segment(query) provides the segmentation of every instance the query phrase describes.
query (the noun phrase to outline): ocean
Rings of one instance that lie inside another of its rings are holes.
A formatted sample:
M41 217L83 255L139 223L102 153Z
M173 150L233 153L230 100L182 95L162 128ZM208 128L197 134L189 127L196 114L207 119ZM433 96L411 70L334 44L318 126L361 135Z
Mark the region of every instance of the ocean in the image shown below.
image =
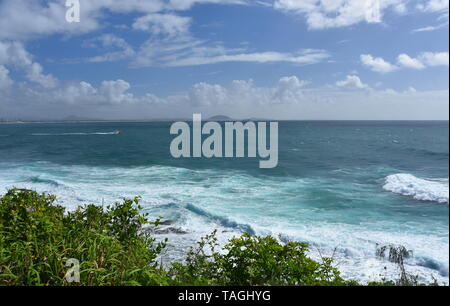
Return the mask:
M386 278L395 278L398 273L395 265L376 256L377 246L391 244L404 246L414 254L405 263L407 272L419 276L420 280L430 282L435 278L441 283L449 283L449 187L448 183L449 151L449 126L447 121L426 122L416 121L281 121L279 125L279 164L274 169L259 169L259 158L224 158L220 159L190 158L175 159L170 154L170 143L175 136L169 134L170 122L51 123L0 124L0 195L13 186L56 194L60 204L70 209L85 203L106 205L125 197L142 196L142 206L155 218L161 216L173 223L156 236L169 238L169 245L161 259L166 262L183 259L183 255L200 237L217 229L221 244L234 235L245 232L261 235L274 235L283 240L295 240L310 243L311 257L332 256L343 277L364 282Z

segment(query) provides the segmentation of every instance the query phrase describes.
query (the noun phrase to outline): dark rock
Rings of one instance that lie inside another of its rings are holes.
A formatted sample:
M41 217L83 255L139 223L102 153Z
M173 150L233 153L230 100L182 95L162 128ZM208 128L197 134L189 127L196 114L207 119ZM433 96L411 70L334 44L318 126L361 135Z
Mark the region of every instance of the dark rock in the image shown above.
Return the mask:
M159 225L172 225L174 222L171 220L167 220L159 222Z
M171 233L180 234L186 234L188 233L180 228L170 227L167 228L163 229L157 229L153 231L156 234L167 234Z

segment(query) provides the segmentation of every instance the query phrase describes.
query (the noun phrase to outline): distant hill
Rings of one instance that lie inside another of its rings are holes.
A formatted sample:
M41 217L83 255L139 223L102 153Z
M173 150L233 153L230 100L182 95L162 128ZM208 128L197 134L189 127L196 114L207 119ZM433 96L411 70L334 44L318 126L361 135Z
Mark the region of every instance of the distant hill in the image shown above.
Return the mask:
M227 116L223 115L218 115L211 117L207 120L212 121L233 121L233 119Z

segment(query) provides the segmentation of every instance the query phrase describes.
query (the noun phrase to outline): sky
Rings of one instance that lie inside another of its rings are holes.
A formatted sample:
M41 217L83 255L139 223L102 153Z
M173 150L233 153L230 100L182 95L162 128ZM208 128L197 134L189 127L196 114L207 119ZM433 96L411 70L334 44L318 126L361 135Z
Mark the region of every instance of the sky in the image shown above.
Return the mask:
M216 115L225 115L238 119L255 118L303 120L448 120L449 109L449 0L120 0L80 0L80 22L68 22L66 0L0 0L0 119L52 120L75 116L84 119L111 119L134 120L192 118L192 113L201 113L204 118Z

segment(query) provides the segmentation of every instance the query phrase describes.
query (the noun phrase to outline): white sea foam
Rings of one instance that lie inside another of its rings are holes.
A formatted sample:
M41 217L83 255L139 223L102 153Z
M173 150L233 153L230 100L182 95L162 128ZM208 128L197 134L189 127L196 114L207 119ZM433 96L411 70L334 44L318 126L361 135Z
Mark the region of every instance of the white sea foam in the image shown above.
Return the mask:
M415 199L425 201L430 201L449 204L449 188L448 179L433 180L417 178L413 174L401 174L387 175L385 184L383 187L384 189L395 193L413 197Z
M357 208L360 199L353 194L365 194L366 185L350 184L329 178L281 178L266 176L252 176L244 171L235 170L227 172L210 169L192 169L164 166L118 167L92 167L76 165L67 166L45 162L18 164L3 164L0 160L0 194L14 186L56 194L64 206L71 210L78 205L87 203L108 204L121 198L141 195L144 209L152 216L163 216L174 223L169 226L181 229L187 234L168 233L157 235L157 239L169 237L169 247L163 258L164 262L183 259L187 249L202 237L217 228L220 245L224 245L229 238L245 231L263 235L271 234L278 237L307 242L311 244L311 256L319 261L322 256L333 256L344 277L365 282L383 277L394 280L399 274L394 264L375 258L375 244L401 244L414 251L414 257L405 263L408 272L420 276L421 281L432 281L431 274L441 283L448 283L448 227L437 225L432 227L417 221L403 222L364 215L357 223L351 215ZM343 198L345 203L355 203L346 208L350 218L343 217L342 210L333 208L335 202L323 200L320 192L315 190L325 191ZM311 201L324 203L321 205L310 205ZM449 184L442 181L430 181L439 184ZM437 205L438 210L446 207Z

